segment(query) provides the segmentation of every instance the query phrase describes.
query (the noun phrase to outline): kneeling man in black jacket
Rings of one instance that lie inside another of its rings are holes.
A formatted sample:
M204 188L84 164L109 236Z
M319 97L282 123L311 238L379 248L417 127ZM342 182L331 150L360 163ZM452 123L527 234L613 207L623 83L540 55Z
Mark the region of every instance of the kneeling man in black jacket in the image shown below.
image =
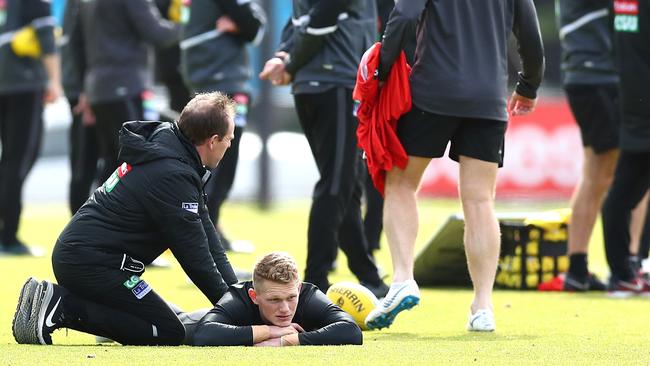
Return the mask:
M204 316L197 325L193 338L193 345L235 346L233 345L264 346L326 345L362 344L362 331L350 316L330 301L328 297L312 284L300 281L295 260L286 253L273 252L260 259L254 268L253 281L244 282L232 286L211 311Z
M141 277L145 266L169 248L186 273L213 305L237 280L207 212L203 189L212 169L217 166L234 137L234 102L222 93L197 94L183 110L178 123L148 122L137 121L124 123L120 132L120 165L108 179L76 213L60 235L53 250L52 263L58 285L45 281L39 282L30 277L23 287L12 325L12 331L17 342L24 344L52 344L51 332L60 328L68 328L109 338L123 344L136 345L180 345L185 337L185 327L171 308Z

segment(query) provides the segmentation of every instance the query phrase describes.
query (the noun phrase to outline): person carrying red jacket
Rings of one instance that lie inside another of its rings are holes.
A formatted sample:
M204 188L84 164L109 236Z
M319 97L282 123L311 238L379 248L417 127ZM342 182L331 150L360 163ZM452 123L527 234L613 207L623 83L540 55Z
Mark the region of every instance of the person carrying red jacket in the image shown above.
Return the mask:
M386 173L395 166L404 169L408 161L408 157L396 134L397 120L410 110L412 106L409 79L411 68L406 61L406 57L403 50L392 68L385 85L381 88L379 80L375 77L379 66L381 43L377 42L365 52L359 66L355 88L353 92L353 99L361 102L357 114L359 122L357 130L358 146L364 150L369 172L376 188L383 196Z

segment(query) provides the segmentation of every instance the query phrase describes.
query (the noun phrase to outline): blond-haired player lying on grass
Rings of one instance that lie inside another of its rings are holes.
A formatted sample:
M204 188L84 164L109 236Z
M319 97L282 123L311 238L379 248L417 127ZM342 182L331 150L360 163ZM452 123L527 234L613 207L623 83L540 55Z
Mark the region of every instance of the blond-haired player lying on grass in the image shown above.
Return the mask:
M236 345L273 346L362 344L362 331L350 316L335 305L315 285L300 281L296 264L293 258L285 253L273 252L260 259L254 267L253 280L230 286L229 290L214 307L198 323L192 341L193 345L206 346L229 346Z

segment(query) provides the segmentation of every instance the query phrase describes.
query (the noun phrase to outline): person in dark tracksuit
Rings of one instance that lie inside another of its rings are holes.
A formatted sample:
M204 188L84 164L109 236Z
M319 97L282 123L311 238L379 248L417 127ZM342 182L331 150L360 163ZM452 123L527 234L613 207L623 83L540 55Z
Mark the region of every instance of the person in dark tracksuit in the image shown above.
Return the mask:
M63 26L63 31L60 43L60 50L62 70L62 82L65 95L71 108L72 122L69 132L69 149L71 177L68 196L69 208L73 216L90 195L93 184L97 176L98 153L94 122L94 116L88 107L84 110L76 106L84 106L84 102L78 103L83 90L83 73L84 67L77 64L78 60L73 53L70 44L80 44L75 40L70 40L71 37L81 37L81 32L73 32L78 23L79 0L67 0L64 11Z
M183 40L180 44L182 61L182 72L187 83L193 92L221 91L231 96L237 104L235 123L235 139L232 146L217 169L213 171L213 178L206 188L208 195L208 209L226 248L230 250L230 244L221 231L219 225L220 210L228 196L234 181L239 155L239 146L244 129L247 123L251 93L250 80L252 73L247 51L247 44L258 45L263 36L266 22L265 13L257 3L251 1L221 0L193 0L190 5L189 14L183 25Z
M650 280L647 274L641 275L632 271L629 261L629 246L630 238L629 227L631 212L637 205L650 187L650 91L646 83L650 76L650 0L631 0L629 1L614 1L614 21L615 49L619 71L622 112L619 147L621 152L618 160L613 182L602 208L603 232L607 259L611 273L608 288L610 296L625 297L637 294L650 295Z
M82 44L70 44L78 59L85 61L77 63L83 66L85 100L89 103L96 120L95 126L100 155L104 165L98 177L100 183L105 181L116 167L119 146L118 133L123 121L143 119L142 93L145 89L147 61L146 42L159 47L170 46L178 42L180 35L180 26L162 18L154 4L146 0L89 0L80 2L79 19L80 26L75 27L75 32L81 32L81 36L73 38L81 40Z
M324 1L294 0L293 5L293 14L283 31L281 45L275 57L266 62L260 78L270 80L276 85L285 85L291 81L298 118L315 160L320 176L313 193L313 200L309 217L307 262L304 280L317 285L324 293L329 288L328 271L334 258L336 247L340 247L348 258L348 266L360 282L379 297L385 295L387 287L380 278L376 267L367 252L367 243L361 219L360 204L365 167L357 146L356 131L357 121L355 116L352 95L358 64L362 54L375 41L377 20L375 0Z
M183 107L188 103L192 96L182 77L180 62L180 50L179 45L174 45L169 47L156 48L155 57L155 71L156 79L160 81L166 88L169 96L169 105L171 110L179 114ZM156 5L160 13L164 18L176 23L181 23L182 11L181 0L155 0Z
M46 281L39 282L30 277L23 287L12 327L16 342L31 344L51 344L51 334L55 329L69 328L111 339L123 344L140 345L177 345L184 341L185 328L174 310L141 278L144 267L169 248L188 276L213 305L237 279L221 245L206 209L203 187L210 175L209 170L216 166L234 138L234 103L226 96L219 93L197 95L183 110L178 123L133 121L125 123L120 132L120 165L109 178L76 213L58 238L52 254L52 266L59 285Z
M285 253L274 252L264 256L254 267L253 280L236 284L230 287L228 292L196 325L191 344L198 346L234 346L238 345L259 346L335 345L362 344L363 338L361 330L352 317L336 305L312 283L300 282L295 260Z
M0 142L1 146L0 165L0 253L20 255L32 253L17 237L17 233L22 209L22 192L23 184L38 155L43 127L42 115L43 109L43 101L54 102L62 93L60 81L60 67L54 40L54 31L55 19L51 16L49 0L0 0Z
M499 225L494 213L493 205L498 167L503 164L504 138L509 111L511 115L523 115L533 111L544 68L543 48L533 0L484 1L480 0L411 0L397 2L390 16L382 42L378 80L385 81L400 52L417 30L417 44L410 82L413 106L397 123L397 134L409 157L406 169L394 168L386 175L384 210L384 224L393 262L393 282L387 295L368 316L365 321L369 329L389 327L398 313L419 304L419 289L413 278L414 247L418 229L418 217L416 195L423 174L432 158L442 157L450 141L449 157L459 163L459 192L465 220L464 240L469 272L474 286L474 299L471 305L467 329L473 331L495 331L492 301L492 288L497 267L500 241ZM523 67L515 91L507 104L507 41L511 33L515 34Z

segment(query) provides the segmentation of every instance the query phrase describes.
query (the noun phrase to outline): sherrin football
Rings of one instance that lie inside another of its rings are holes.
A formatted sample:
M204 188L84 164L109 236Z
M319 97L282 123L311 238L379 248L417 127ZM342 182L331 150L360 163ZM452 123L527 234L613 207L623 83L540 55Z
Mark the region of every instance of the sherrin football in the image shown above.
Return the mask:
M365 287L359 284L350 282L339 282L330 286L326 294L331 301L353 317L356 323L364 330L366 330L365 321L366 316L374 309L378 301L375 295Z

